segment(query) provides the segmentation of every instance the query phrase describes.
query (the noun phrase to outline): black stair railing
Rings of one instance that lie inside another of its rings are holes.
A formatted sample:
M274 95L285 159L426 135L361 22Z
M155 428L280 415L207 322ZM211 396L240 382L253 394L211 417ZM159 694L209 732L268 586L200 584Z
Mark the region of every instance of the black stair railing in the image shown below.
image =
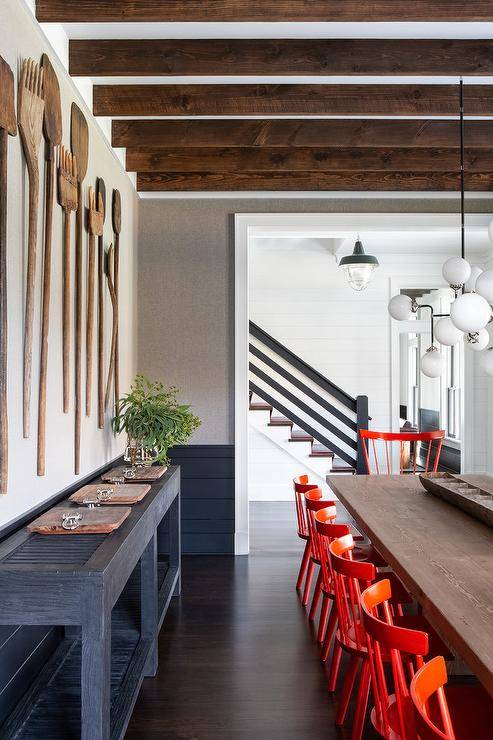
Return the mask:
M276 379L256 365L254 361L249 362L249 371L279 396L272 395L254 381L250 380L250 390L290 419L298 426L356 469L357 474L365 474L366 470L359 430L368 428L368 397L363 395L353 397L324 376L254 323L250 321L250 334L273 353L267 354L254 344L250 343L249 348L251 357L259 360L277 375ZM280 358L353 414L355 418L349 416L302 380L276 361L272 354ZM280 378L302 393L321 409L327 411L337 424L325 416L284 386L279 380ZM279 397L294 406L332 435L331 439L291 409L279 401ZM340 447L338 442L342 442L354 452L350 454Z

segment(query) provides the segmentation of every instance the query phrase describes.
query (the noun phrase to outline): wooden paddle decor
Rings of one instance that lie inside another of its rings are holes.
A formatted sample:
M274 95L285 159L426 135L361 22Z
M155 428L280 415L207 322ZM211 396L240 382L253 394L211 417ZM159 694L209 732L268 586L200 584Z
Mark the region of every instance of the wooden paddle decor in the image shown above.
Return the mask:
M54 508L45 513L28 525L27 530L32 533L48 535L99 534L110 533L119 528L132 511L129 507L97 508L91 509L84 507L76 507L68 506Z
M106 256L105 263L105 269L112 307L112 333L110 355L110 360L106 385L104 404L105 412L108 406L112 380L114 375L115 354L117 334L117 302L114 284L114 247L111 245Z
M63 241L63 254L62 319L63 385L63 413L69 413L69 395L70 383L69 379L70 361L70 346L71 324L70 320L71 282L70 235L70 217L72 212L77 210L78 202L77 171L77 163L75 157L62 146L59 152L58 183L58 200L64 212Z
M103 236L98 237L98 340L97 344L98 352L98 428L104 428L105 420L104 395L104 287L105 257ZM101 195L104 217L106 217L106 190L103 178L97 178L96 189L98 200Z
M103 233L104 219L104 213L102 196L99 192L97 207L96 206L96 195L94 189L90 186L89 192L88 226L89 230L88 267L87 292L86 348L86 416L90 416L91 412L92 392L93 358L94 298L94 291L95 269L96 257L95 253L96 245L96 237L102 237Z
M120 192L114 188L112 202L112 217L114 237L114 287L116 299L116 336L114 358L114 389L115 407L120 397L119 368L119 264L120 244L121 222L121 199Z
M30 414L34 309L37 239L37 225L39 198L39 171L38 158L42 135L44 112L43 70L31 58L23 62L18 99L18 123L28 172L29 186L29 206L26 285L24 340L23 387L23 437L28 438L30 434Z
M6 494L8 489L8 414L7 407L8 403L7 390L8 350L7 295L7 185L8 135L15 136L17 132L14 97L14 79L12 71L7 63L0 56L0 494Z
M82 402L82 314L82 288L83 266L82 253L84 200L82 194L82 185L87 172L89 148L89 132L87 122L81 110L76 104L72 102L71 115L71 146L77 162L78 209L76 215L75 286L75 424L74 447L74 471L76 475L80 473L80 445Z
M43 82L45 103L44 116L45 158L46 163L45 174L45 217L43 271L41 332L40 367L38 407L37 471L38 476L45 476L46 422L46 392L48 361L48 349L51 283L52 227L54 192L54 181L56 165L55 158L55 148L61 144L62 136L62 115L59 84L56 74L47 55L43 54L41 63L44 76Z

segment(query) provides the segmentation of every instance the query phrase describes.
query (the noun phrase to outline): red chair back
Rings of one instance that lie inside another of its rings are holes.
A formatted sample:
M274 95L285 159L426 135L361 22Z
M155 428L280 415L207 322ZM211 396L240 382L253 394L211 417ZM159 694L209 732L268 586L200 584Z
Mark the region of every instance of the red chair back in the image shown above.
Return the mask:
M333 577L330 559L329 545L336 539L348 535L350 530L348 525L344 523L339 524L335 523L337 513L335 505L331 505L318 511L315 515L315 531L314 540L316 544L316 551L320 560L323 582L325 590L333 592Z
M335 501L328 499L324 499L322 489L317 487L306 492L304 496L306 509L309 535L312 543L312 554L316 559L320 559L319 539L317 535L315 524L315 516L319 511L328 507L333 507L335 516Z
M368 586L376 577L376 568L371 562L360 562L352 560L352 552L354 548L354 541L351 534L347 534L331 541L328 547L332 574L339 628L339 638L342 643L365 653L367 649L367 642L364 630L361 608L361 585Z
M427 633L394 625L390 603L391 595L391 586L388 578L376 582L362 591L361 600L363 622L367 637L368 652L375 707L375 718L378 731L385 737L389 737L393 732L398 734L402 740L416 740L416 735L413 710L405 667L412 677L416 668L423 666L423 658L428 652L428 637ZM393 687L389 685L384 665L390 658ZM395 705L390 700L391 694L395 694Z
M421 443L426 444L426 459L424 472L436 472L439 463L445 431L440 430L416 433L404 433L382 432L361 429L359 433L363 442L362 446L366 469L368 474L392 474L392 445L399 443L399 470L400 474L407 472L417 472L418 455ZM408 451L413 460L411 468L407 463ZM379 448L385 452L379 455Z
M431 660L418 670L411 681L411 698L413 703L416 726L417 731L421 740L456 740L443 686L447 683L446 663L442 656L437 656ZM440 722L441 728L435 723ZM429 717L431 713L433 720Z
M305 507L304 498L304 494L308 491L317 487L315 483L309 483L309 476L305 474L294 478L293 481L295 497L298 531L298 535L305 536L309 534L308 523Z

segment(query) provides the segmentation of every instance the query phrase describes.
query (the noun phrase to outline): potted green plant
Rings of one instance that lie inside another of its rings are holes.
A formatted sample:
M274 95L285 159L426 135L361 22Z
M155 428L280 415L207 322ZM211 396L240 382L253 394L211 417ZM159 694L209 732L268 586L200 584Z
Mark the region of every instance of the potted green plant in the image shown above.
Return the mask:
M115 433L126 432L128 440L126 460L132 464L156 462L160 464L169 464L168 450L174 445L186 443L201 423L200 419L190 411L190 406L180 404L177 399L178 389L173 386L167 387L162 383L151 381L144 376L138 373L129 392L117 402L115 415L112 420L112 426Z

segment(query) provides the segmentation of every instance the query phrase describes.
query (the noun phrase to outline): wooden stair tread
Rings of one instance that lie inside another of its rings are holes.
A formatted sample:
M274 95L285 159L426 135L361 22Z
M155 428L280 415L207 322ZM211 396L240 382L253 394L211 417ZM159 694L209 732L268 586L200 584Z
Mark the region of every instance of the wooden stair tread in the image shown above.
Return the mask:
M293 430L290 437L289 442L314 442L314 437L306 433L302 430Z
M273 407L269 404L265 402L251 402L249 408L250 410L254 411L258 410L261 411L272 411Z
M271 416L271 419L268 425L269 426L288 426L292 427L293 426L293 422L289 419L287 417L281 416Z
M311 450L310 457L334 457L334 453L329 449L323 445L318 443L314 443Z
M351 465L344 461L340 458L335 457L333 461L332 466L331 473L355 473L355 467Z

